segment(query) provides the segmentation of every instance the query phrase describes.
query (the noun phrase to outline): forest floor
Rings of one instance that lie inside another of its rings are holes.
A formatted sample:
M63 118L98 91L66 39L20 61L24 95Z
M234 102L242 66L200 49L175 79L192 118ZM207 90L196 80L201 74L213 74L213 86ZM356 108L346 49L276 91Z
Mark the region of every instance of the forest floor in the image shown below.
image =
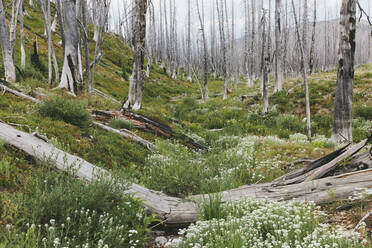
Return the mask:
M155 143L155 152L151 152L140 145L92 125L91 110L117 110L128 93L128 78L131 72L132 52L120 37L109 33L104 38L103 59L97 67L95 88L110 97L104 97L100 94L91 95L80 91L75 99L61 90L54 90L46 84L47 39L37 35L44 33L42 20L38 11L29 11L24 23L33 29L27 29L26 49L30 59L32 52L34 37L38 36L40 63L36 64L29 59L26 69L18 71L19 83L7 86L29 94L43 96L44 102L38 105L7 93L0 95L0 121L29 133L37 132L46 137L55 146L108 170L121 178L173 196L186 197L194 194L219 192L248 184L268 182L303 165L290 165L293 161L306 158L315 159L334 151L338 146L330 140L336 75L336 71L318 72L309 77L313 140L311 144L307 142L306 134L304 91L301 78L290 77L285 80L283 92L272 94L273 77L270 82L270 106L268 115L261 115L261 99L258 80L251 89L241 82L232 85L233 90L226 101L222 99L223 83L220 79L209 78L210 99L205 102L201 99L197 83L187 82L182 72L176 80L171 79L156 63L152 65L150 78L145 80L143 108L140 113L171 127L178 138L185 134L200 144L209 147L209 151L196 151L183 145L183 140L167 138L138 128L132 122L115 119L106 124L117 129L125 128L147 140ZM57 237L61 245L67 243L80 245L86 242L93 247L99 247L97 242L101 239L115 247L147 247L152 231L150 224L155 218L146 216L137 199L120 195L110 182L98 182L92 187L44 165L23 153L0 142L0 247L52 247ZM301 213L302 222L296 223L306 231L301 237L318 231L330 239L330 234L318 228L318 224L326 223L351 230L365 214L372 210L372 193L368 191L358 199L341 201L323 205L322 209L328 216L320 218L316 207L305 205L284 205ZM354 98L353 135L355 143L365 139L372 129L372 65L356 66ZM295 224L295 216L273 203L266 203L273 207L267 210L261 203L250 202L235 206L222 207L217 200L208 206L201 206L200 223L193 229L204 234L203 221L209 221L218 215L228 230L236 230L232 223L227 223L230 217L235 217L244 224L252 223L251 211L281 215ZM220 230L214 231L212 222L208 235L204 236L202 243L217 242L217 236L231 243L247 242ZM362 235L372 237L372 216L367 221ZM369 247L365 245L346 243L339 238L339 247ZM58 61L61 67L61 48L56 46ZM81 234L93 220L94 224L85 236ZM185 238L183 248L197 241ZM294 230L285 242L295 242ZM118 228L111 236L104 231L110 228ZM234 215L234 209L241 209L243 217ZM271 219L260 219L269 223L276 227L275 221ZM19 49L16 49L16 64L20 61ZM90 41L91 55L94 50L94 42ZM98 235L92 240L88 241L93 233ZM265 229L265 238L268 233L274 233ZM47 238L43 246L42 236ZM36 224L36 229L31 228L32 224ZM227 247L221 242L219 247ZM107 217L108 222L100 221ZM54 38L59 39L58 32Z

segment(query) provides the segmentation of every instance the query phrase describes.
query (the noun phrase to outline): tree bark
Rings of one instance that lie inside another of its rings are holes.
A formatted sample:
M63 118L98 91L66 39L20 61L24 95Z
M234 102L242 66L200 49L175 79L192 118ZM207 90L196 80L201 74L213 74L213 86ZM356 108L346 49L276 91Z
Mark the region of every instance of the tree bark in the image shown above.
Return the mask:
M203 61L204 89L204 101L207 101L209 96L208 95L208 52L206 36L205 31L204 18L204 14L203 17L202 15L199 6L199 0L196 0L196 2L198 14L200 25L200 30L202 35L203 49ZM203 0L202 0L202 4L201 8L204 9L204 7ZM203 11L203 15L204 13L204 10L202 10Z
M134 36L135 45L134 50L134 59L133 70L132 74L130 78L130 83L128 96L128 100L123 104L122 109L132 109L137 110L141 108L142 102L142 88L144 72L143 73L144 67L145 46L146 32L146 22L147 4L147 0L135 0L135 12L136 18L134 26L135 29Z
M67 0L63 2L64 4L64 16L65 14L64 23L64 37L65 41L64 56L63 68L59 88L63 88L67 90L74 95L77 89L78 73L78 54L77 56L78 48L78 27L76 17L76 5L74 0Z
M14 4L16 3L13 3L13 8L10 26L10 34L9 36L6 18L6 13L3 5L3 1L1 0L0 1L0 38L2 50L2 54L5 73L5 80L9 82L16 82L16 76L14 60L14 44L15 40L13 42L12 37L16 38L14 37L12 33L13 31L15 34L15 28L16 22L14 25L13 20L18 18L14 18ZM18 9L17 7L17 11L18 13Z
M24 69L25 69L26 65L26 55L25 48L24 31L24 0L21 0L21 4L20 19L20 31L21 49L21 68Z
M226 45L225 30L224 25L225 27L224 14L223 7L224 5L223 0L216 0L217 11L219 27L220 39L220 43L222 51L222 72L224 80L224 90L223 99L226 100L227 98L228 93L227 80L227 67L226 62L227 64L226 51Z
M302 74L304 82L305 93L306 111L307 132L307 137L309 142L311 142L311 119L310 102L309 89L307 77L307 59L306 54L304 48L304 44L302 40L301 42L301 39L298 22L296 12L294 1L295 0L292 0L292 5L293 13L295 21L295 25L298 43L300 48L301 66L302 70ZM306 35L303 35L303 38L306 39Z
M317 0L314 0L314 4L313 23L312 36L311 43L310 58L309 65L310 73L311 75L314 71L314 65L315 47L315 37L316 33L317 17Z
M282 67L282 44L281 46L282 41L281 32L282 34L281 27L281 4L282 4L281 0L275 0L275 48L275 83L274 92L282 91L282 74L283 76Z
M87 21L88 9L87 4L87 0L83 0L82 7L82 19L83 23L84 39L83 38L85 56L86 78L86 87L88 88L88 92L91 93L93 92L93 85L92 87L90 76L91 78L90 68L89 55L88 38ZM84 71L83 74L81 75L84 75Z
M351 142L352 140L352 108L353 90L354 68L355 43L356 29L356 0L343 0L341 9L340 32L338 74L337 78L335 104L334 107L334 118L332 138L336 143Z

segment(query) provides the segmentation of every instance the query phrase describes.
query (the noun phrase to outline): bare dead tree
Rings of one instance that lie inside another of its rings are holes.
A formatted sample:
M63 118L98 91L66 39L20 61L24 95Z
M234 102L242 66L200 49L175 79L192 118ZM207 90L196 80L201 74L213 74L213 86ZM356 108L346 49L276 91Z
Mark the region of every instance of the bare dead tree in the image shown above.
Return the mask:
M20 39L21 43L20 47L21 53L21 68L24 69L25 69L26 65L26 57L25 46L24 29L24 0L21 0L21 4L20 9L21 7L20 16L20 20L19 18L20 25L19 23L20 29Z
M356 23L356 0L342 0L340 27L339 52L339 65L337 78L336 91L334 110L334 117L332 137L334 141L339 143L348 142L352 142L352 108L353 90L354 68L354 59L356 44L355 45Z
M102 49L105 27L108 21L108 16L111 0L94 0L94 5L101 10L100 12L96 12L95 15L99 19L95 21L95 32L94 36L97 36L93 39L96 41L95 47L93 64L91 72L91 79L90 84L87 89L94 89L95 74L96 62L100 60L96 59L102 56L101 47Z
M227 63L226 52L226 47L225 28L224 14L223 7L224 5L223 0L216 0L217 13L219 26L220 40L220 44L222 51L222 71L224 82L224 91L223 100L227 99L228 92L227 81L227 68L226 61Z
M48 83L51 87L53 80L53 65L54 67L55 73L55 77L56 81L59 81L59 70L57 61L54 50L52 37L51 24L51 16L50 1L48 0L46 4L44 0L39 0L43 16L44 22L44 29L45 29L48 41Z
M305 93L306 111L307 131L307 137L309 142L311 142L311 120L310 103L309 90L307 76L307 62L306 55L303 44L303 41L301 41L300 31L299 30L299 26L297 18L295 4L294 5L294 0L290 0L292 1L292 7L295 24L296 31L298 42L300 49L301 62L302 74L304 82ZM304 39L307 36L303 36Z
M317 20L317 0L314 0L314 4L313 19L312 35L311 42L310 57L309 66L310 70L310 74L312 74L314 70L314 65L315 41L316 30Z
M134 30L134 59L133 70L132 74L130 78L130 84L129 88L128 99L124 103L122 107L124 109L132 109L137 110L141 108L142 102L142 90L144 71L145 44L146 38L146 21L147 7L148 3L147 0L135 0L134 12L135 16L135 23L133 24Z
M199 5L199 0L196 0L196 3L197 9L200 25L200 29L202 37L203 47L203 62L204 82L204 100L207 101L208 99L208 52L206 36L205 31L204 11L204 2L205 1L201 0L201 7L203 12L201 12Z
M262 32L262 40L263 44L262 49L262 55L264 58L264 63L262 67L262 87L263 105L262 114L265 115L268 113L269 102L268 93L269 73L268 68L270 61L269 54L268 56L268 51L265 52L266 47L265 45L267 37L266 32L266 27L267 23L266 16L266 11L265 9L261 10L263 11L261 22Z
M282 91L282 73L283 75L282 68L282 43L281 16L281 4L282 4L281 0L275 0L275 66L275 83L274 92Z
M252 82L255 80L256 74L255 76L256 70L256 61L255 56L256 42L256 25L255 27L256 19L256 2L255 0L251 0L251 27L252 31L251 40L250 59L251 64L250 65L251 80Z
M86 85L88 88L88 92L91 93L94 91L93 86L90 82L91 82L91 76L90 67L89 56L88 37L88 31L87 27L88 19L88 7L87 0L83 0L82 5L82 21L83 37L83 41L85 56L85 71L86 69L85 75Z
M253 83L249 74L249 65L250 59L249 54L250 56L249 36L249 29L250 25L249 16L249 0L244 0L244 24L245 22L244 31L244 64L243 69L244 67L244 72L246 80L246 84L248 87L252 87L253 85Z
M2 54L5 73L5 79L9 82L16 82L16 76L14 58L14 51L16 39L16 29L18 17L19 10L21 5L21 0L16 0L18 1L12 0L12 9L11 16L9 24L9 34L8 30L6 18L6 11L3 4L3 0L0 0L0 39L2 50Z
M60 82L59 87L67 90L74 96L77 89L77 85L78 75L77 77L78 69L78 54L77 56L78 48L78 23L76 17L76 4L74 0L67 0L63 2L64 12L64 37L65 35L64 59L62 73Z

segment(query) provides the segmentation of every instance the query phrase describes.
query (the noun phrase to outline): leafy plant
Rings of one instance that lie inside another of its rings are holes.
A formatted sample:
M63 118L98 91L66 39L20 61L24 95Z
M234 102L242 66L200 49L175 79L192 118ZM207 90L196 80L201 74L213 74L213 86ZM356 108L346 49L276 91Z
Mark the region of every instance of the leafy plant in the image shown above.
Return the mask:
M120 182L115 179L110 180L98 179L88 184L68 175L58 173L51 168L40 168L27 182L19 195L8 195L6 199L1 199L2 203L11 202L14 207L8 208L9 204L0 204L5 206L1 211L17 218L8 220L6 227L5 245L12 247L55 247L88 245L90 247L127 247L131 246L141 247L146 240L149 231L147 227L155 218L147 217L140 202L122 193L123 188L118 186Z
M57 96L49 99L43 102L36 107L41 116L48 117L57 120L62 120L73 125L77 126L81 128L85 128L90 125L92 120L90 114L86 110L86 105L85 103L70 99L65 99L61 97Z

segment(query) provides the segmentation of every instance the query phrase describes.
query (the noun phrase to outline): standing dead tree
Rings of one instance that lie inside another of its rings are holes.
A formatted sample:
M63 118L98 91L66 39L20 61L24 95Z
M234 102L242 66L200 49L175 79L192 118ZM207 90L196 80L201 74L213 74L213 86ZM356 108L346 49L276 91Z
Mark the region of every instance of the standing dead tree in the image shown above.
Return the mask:
M47 0L47 4L46 5L45 0L39 0L43 16L44 21L44 25L48 41L48 83L51 87L52 83L53 77L53 72L52 70L54 65L55 75L56 82L57 81L59 81L59 71L58 64L55 53L54 49L52 36L51 19L51 15L50 0Z
M98 10L93 10L93 13L97 19L96 21L95 19L95 26L94 39L96 42L95 48L94 55L93 65L91 73L91 80L88 86L89 91L91 92L94 87L95 73L96 61L100 61L97 59L102 56L101 49L103 42L104 31L108 21L108 15L109 11L110 3L111 0L93 0L93 5L97 7L97 9ZM99 8L100 11L98 11Z
M16 40L16 31L19 9L20 11L22 0L12 0L12 8L11 17L9 23L9 34L8 31L6 16L6 10L4 7L3 2L4 1L0 0L0 39L2 50L2 54L5 73L5 80L9 82L16 82L16 76L14 58L14 51Z
M310 73L311 75L314 71L314 65L315 47L315 37L316 33L317 15L317 0L314 0L313 22L312 35L311 41L310 56L309 65Z
M203 61L204 89L204 100L207 101L208 99L208 52L206 36L205 32L204 15L204 0L200 0L202 1L201 7L202 11L202 13L201 13L199 5L199 0L196 0L196 3L197 9L200 25L200 29L202 37L203 47Z
M24 0L21 0L21 4L20 9L21 7L19 22L20 20L20 25L19 23L20 28L20 32L21 48L20 46L21 52L21 68L24 69L25 69L26 65L26 57L25 46L24 29Z
M356 0L343 0L341 8L340 30L339 51L339 65L337 78L336 91L334 110L334 117L332 139L336 142L340 143L352 141L352 107L353 91L354 69L354 59L356 44L355 45L356 27Z
M78 75L78 46L79 42L78 29L78 24L76 16L76 1L72 0L67 0L63 2L64 12L64 38L65 42L64 51L64 59L62 73L60 82L59 87L67 90L74 95L77 89Z
M134 34L134 56L133 71L130 80L128 99L124 103L122 107L124 109L130 109L137 110L141 108L142 102L142 89L144 74L144 62L145 52L146 28L146 24L147 4L148 4L147 0L135 0L134 13L135 17L135 21L133 24Z
M225 28L224 13L223 8L224 4L223 0L216 0L217 13L219 26L220 40L220 44L222 51L222 71L224 82L224 91L223 100L227 99L228 92L227 79L227 65L226 46Z
M307 77L307 59L306 54L304 48L304 44L302 40L301 42L301 38L299 28L294 0L292 0L292 7L295 24L296 31L298 43L300 48L301 66L302 70L302 74L304 82L305 93L306 111L307 131L307 137L309 142L311 142L311 119L310 104L309 89ZM305 34L302 38L306 38Z
M282 41L281 32L282 34L281 27L281 4L282 4L281 0L275 0L275 66L275 83L274 92L281 91L282 91L282 73L283 75L282 68Z

